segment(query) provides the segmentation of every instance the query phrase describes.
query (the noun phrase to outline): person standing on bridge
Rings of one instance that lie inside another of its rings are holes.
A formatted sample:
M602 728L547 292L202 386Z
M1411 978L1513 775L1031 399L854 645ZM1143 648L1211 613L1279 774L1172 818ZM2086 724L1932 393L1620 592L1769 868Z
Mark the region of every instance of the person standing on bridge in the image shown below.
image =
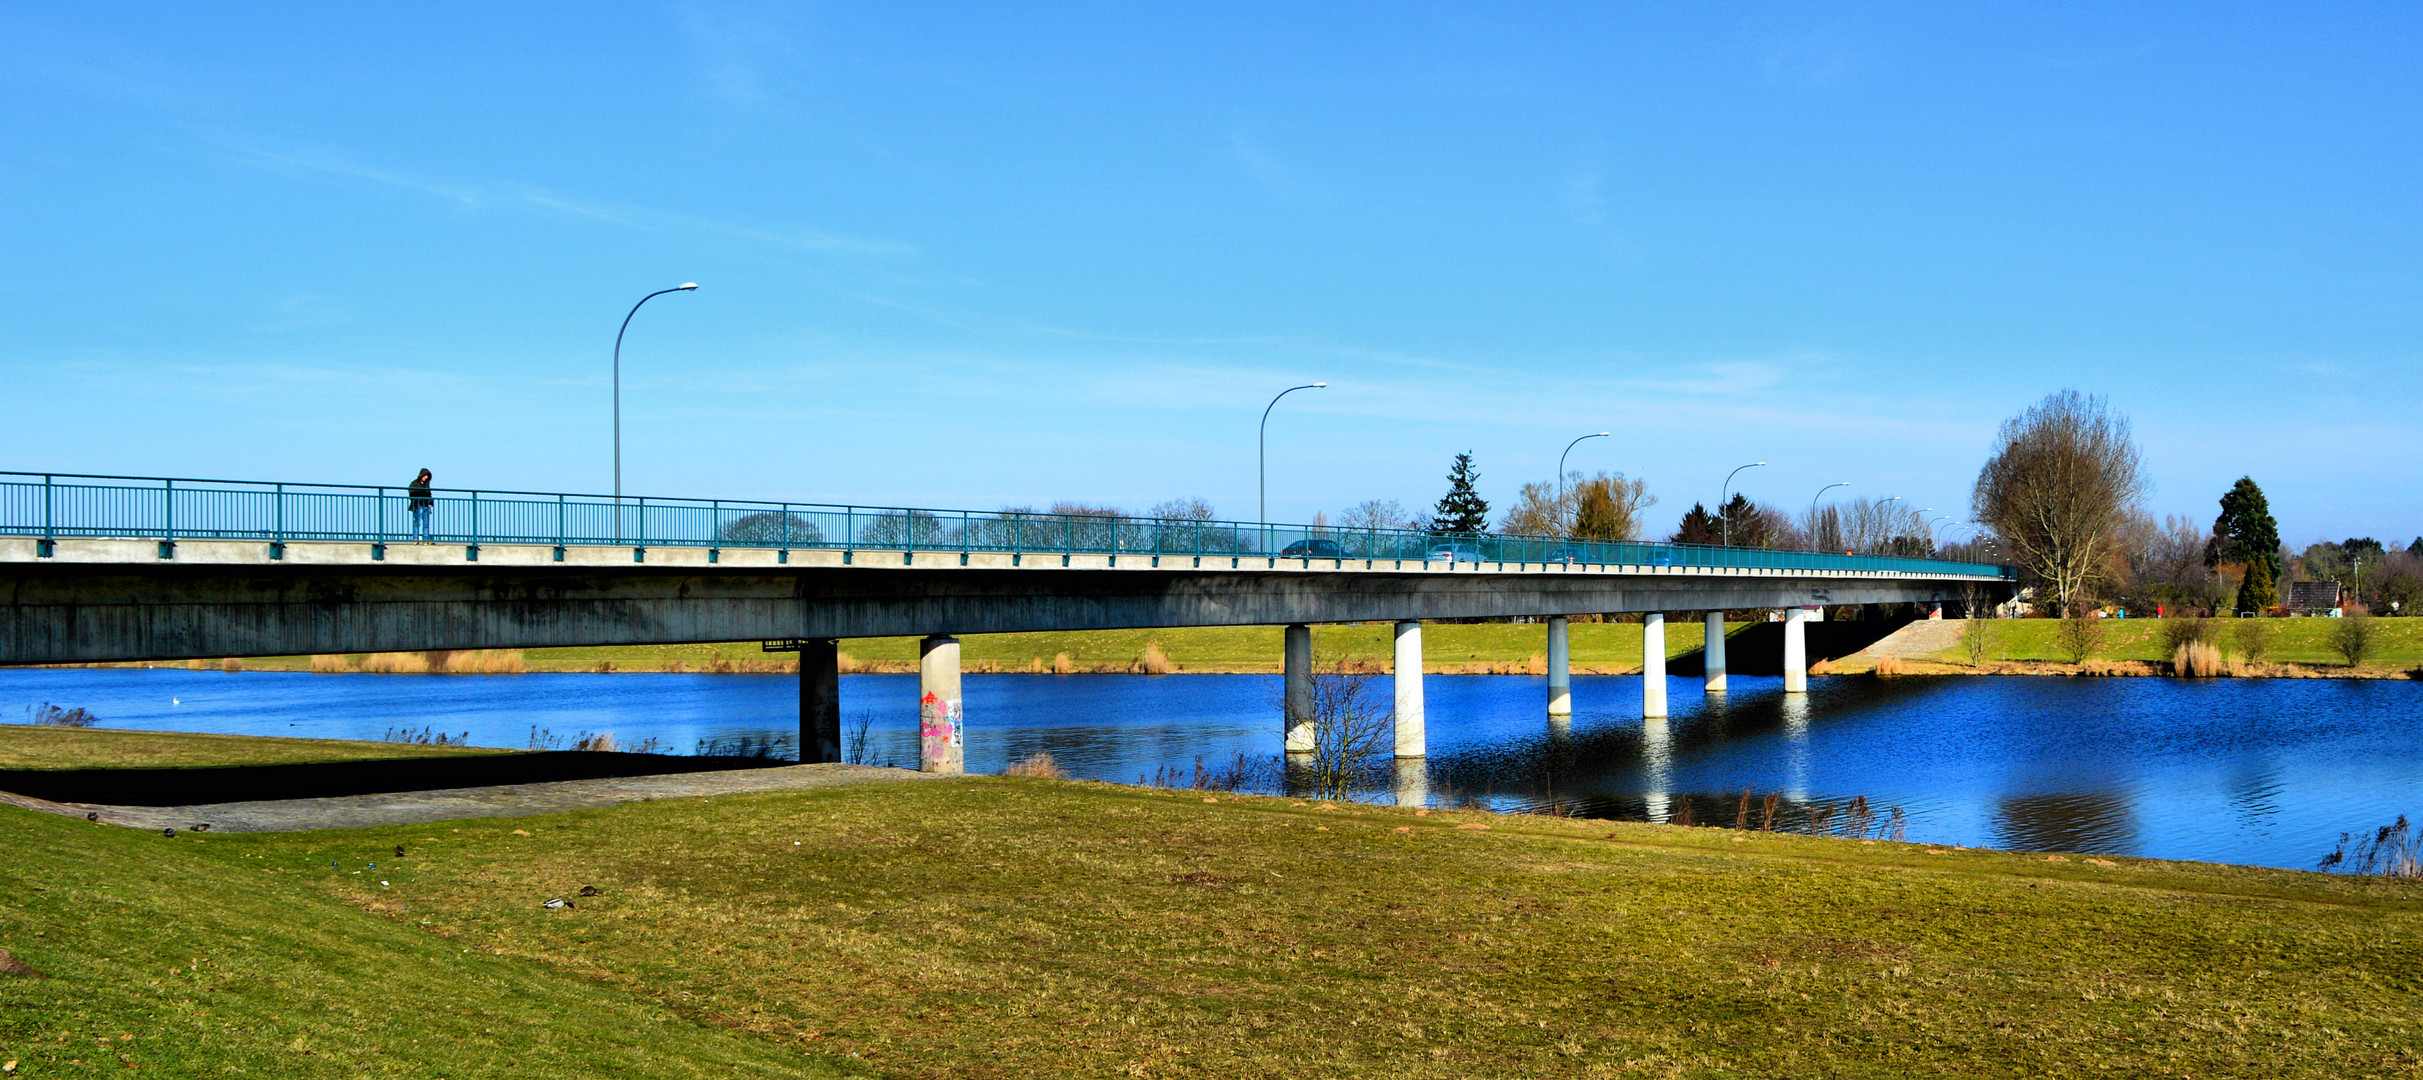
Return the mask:
M413 532L418 542L424 544L431 543L434 504L431 471L423 468L408 487L408 507L411 513Z

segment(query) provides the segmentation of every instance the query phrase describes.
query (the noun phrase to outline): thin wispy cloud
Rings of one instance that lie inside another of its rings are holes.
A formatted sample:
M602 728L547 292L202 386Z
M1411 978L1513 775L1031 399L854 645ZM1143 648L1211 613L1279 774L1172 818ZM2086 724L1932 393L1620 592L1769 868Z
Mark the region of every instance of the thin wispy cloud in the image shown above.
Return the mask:
M626 228L672 233L707 233L767 246L806 252L854 254L890 258L916 257L917 247L897 241L850 236L799 225L742 223L609 201L567 195L542 186L508 182L475 183L433 179L401 171L367 165L327 148L271 149L240 138L214 134L196 136L222 149L230 160L267 171L296 177L313 174L356 180L418 194L465 208L536 211L582 218Z

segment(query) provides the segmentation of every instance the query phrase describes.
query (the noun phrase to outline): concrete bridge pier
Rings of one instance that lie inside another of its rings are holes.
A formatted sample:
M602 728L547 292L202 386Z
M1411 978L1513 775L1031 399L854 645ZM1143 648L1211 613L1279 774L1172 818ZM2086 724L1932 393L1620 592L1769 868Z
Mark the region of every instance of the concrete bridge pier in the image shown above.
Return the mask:
M1660 612L1648 612L1643 616L1643 656L1642 673L1643 715L1648 718L1662 718L1668 715L1666 689L1666 653L1664 615Z
M1420 758L1399 759L1394 763L1393 774L1395 801L1398 806L1420 807L1428 804L1427 773L1426 759Z
M1796 606L1785 609L1783 652L1783 669L1784 689L1787 694L1806 693L1806 647L1805 624L1809 614L1805 607Z
M1394 723L1394 755L1400 759L1426 758L1426 733L1424 707L1421 623L1416 619L1395 623L1393 678L1395 700ZM1411 771L1421 772L1417 764Z
M1312 679L1313 660L1310 627L1305 624L1288 624L1284 632L1283 747L1286 754L1310 754L1315 748L1313 707L1314 697Z
M1547 689L1547 713L1551 716L1571 716L1570 683L1570 656L1568 619L1564 616L1552 616L1547 619L1546 665Z
M1710 610L1705 615L1704 663L1705 693L1722 694L1728 691L1727 680L1726 642L1723 610Z
M838 666L838 640L829 638L801 641L799 648L799 687L800 703L799 760L804 763L829 763L842 761Z
M956 637L935 634L920 641L920 772L956 775L964 773L963 710L961 686L960 643Z

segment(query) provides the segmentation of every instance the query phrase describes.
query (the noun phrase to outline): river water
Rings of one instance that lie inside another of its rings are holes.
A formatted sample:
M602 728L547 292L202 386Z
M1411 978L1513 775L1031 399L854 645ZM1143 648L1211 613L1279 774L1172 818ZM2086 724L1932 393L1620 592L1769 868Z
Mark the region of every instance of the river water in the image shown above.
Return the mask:
M1885 823L1898 807L1913 841L2036 850L2113 853L2309 868L2348 831L2368 831L2403 814L2423 816L2423 683L2389 681L2006 677L1813 679L1809 695L1783 696L1779 680L1736 677L1732 694L1707 699L1693 679L1671 679L1672 719L1643 723L1638 677L1575 677L1573 719L1553 725L1544 715L1544 679L1519 676L1430 676L1426 682L1430 758L1406 794L1524 811L1552 806L1599 817L1732 823L1748 790L1755 824L1768 794L1780 793L1778 827L1805 829L1810 808L1837 810L1863 796ZM621 747L692 753L776 742L786 758L796 737L796 680L786 676L633 674L342 675L118 669L0 670L0 721L17 722L42 703L91 709L103 727L364 739L426 729L494 747L565 746L585 733L612 732ZM987 773L1041 750L1079 777L1121 782L1277 754L1276 677L1241 675L968 675L965 680L968 770ZM916 681L913 675L854 675L842 679L845 730L866 724L865 758L876 763L915 764ZM1396 798L1395 780L1381 776L1367 797ZM1370 688L1385 702L1390 686L1383 676Z

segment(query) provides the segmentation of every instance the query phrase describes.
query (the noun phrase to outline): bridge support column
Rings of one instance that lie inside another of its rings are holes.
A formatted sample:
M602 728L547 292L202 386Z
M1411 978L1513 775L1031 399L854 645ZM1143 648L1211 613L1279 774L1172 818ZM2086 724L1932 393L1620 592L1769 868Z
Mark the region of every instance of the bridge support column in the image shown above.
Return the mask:
M1315 748L1312 674L1313 662L1310 628L1304 624L1290 624L1284 630L1283 749L1287 754L1310 754Z
M1785 610L1783 633L1783 667L1784 689L1786 693L1806 693L1806 681L1807 655L1805 637L1805 624L1809 614L1805 607L1795 606Z
M1645 718L1662 718L1668 715L1666 691L1666 650L1663 612L1649 612L1643 616L1643 657L1642 672L1643 714Z
M961 685L960 643L954 636L934 635L920 641L920 772L957 775L964 773L963 716Z
M1705 613L1705 634L1703 651L1705 692L1712 694L1727 693L1727 676L1726 641L1723 610L1713 610Z
M834 639L813 639L799 643L799 760L803 763L830 763L842 761L838 666L838 642Z
M1568 619L1563 616L1550 616L1547 621L1546 663L1547 691L1547 713L1551 716L1570 716L1572 711L1570 697L1570 656Z
M1402 758L1426 758L1426 733L1424 708L1421 622L1414 620L1395 623L1393 679L1395 701L1394 724L1395 757Z

